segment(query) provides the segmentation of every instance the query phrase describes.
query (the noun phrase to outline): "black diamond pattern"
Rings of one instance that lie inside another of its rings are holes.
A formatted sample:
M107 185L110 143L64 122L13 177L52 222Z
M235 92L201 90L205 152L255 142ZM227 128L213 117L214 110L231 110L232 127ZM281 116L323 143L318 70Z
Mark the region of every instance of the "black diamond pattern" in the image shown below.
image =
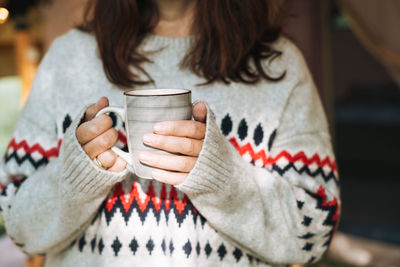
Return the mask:
M152 252L153 251L155 246L154 243L154 242L151 238L151 236L146 245L147 251L148 249L150 256Z
M72 121L70 116L68 115L70 114L67 114L64 119L63 124L63 133L65 133L68 127L71 125Z
M307 242L302 249L306 251L311 251L314 244L313 243L309 243Z
M212 249L209 243L208 241L204 249L204 250L206 254L207 258L209 257L212 251Z
M199 216L202 227L204 228L205 222L206 224L206 220L200 213L199 215L201 216Z
M169 246L170 255L172 255L173 252L175 248L174 247L172 240L171 239Z
M163 239L161 245L162 250L164 254L165 256L166 254L166 244L165 239Z
M226 136L232 131L232 121L229 115L230 114L227 114L222 121L221 126L222 133Z
M302 210L301 209L303 208L304 204L304 202L302 201L297 201L297 205L298 209Z
M309 259L308 264L309 264L313 263L316 258L316 257L313 256Z
M17 188L19 188L24 180L27 178L25 177L24 177L20 180L16 180L12 181L12 184Z
M79 251L82 252L85 245L86 245L86 241L84 235L80 238L80 239L78 243Z
M305 235L298 237L304 239L309 239L315 236L315 234L308 232L310 233L304 234Z
M302 224L306 226L309 226L311 224L312 220L312 218L307 216L304 216Z
M130 243L129 246L133 254L134 256L139 246L137 240L136 241L135 236Z
M192 247L190 241L188 240L183 247L183 249L185 253L187 256L188 259L191 253L192 249Z
M118 254L122 246L121 242L119 240L117 236L116 238L113 242L111 246L114 252L115 256L118 256Z
M268 145L268 151L270 151L274 140L275 139L277 130L275 129L271 134L269 138Z
M253 137L255 145L258 146L263 140L264 134L263 130L261 126L261 124L258 124L254 132L254 136Z
M100 255L101 255L104 248L104 244L102 238L99 240L98 246L98 250Z
M249 261L251 264L253 261L253 257L251 255L247 254L246 254Z
M240 140L244 140L247 136L248 131L248 127L246 122L245 119L242 119L239 124L238 133L238 137L239 135Z
M199 257L201 250L201 248L199 242L197 242L196 248L196 252Z
M225 247L224 244L221 244L218 249L217 251L221 261L222 261L227 252Z
M91 241L90 243L91 247L92 253L94 252L96 245L96 235Z
M235 248L235 251L234 249L233 254L236 260L236 262L240 262L239 261L241 258L243 254L241 250L237 248Z

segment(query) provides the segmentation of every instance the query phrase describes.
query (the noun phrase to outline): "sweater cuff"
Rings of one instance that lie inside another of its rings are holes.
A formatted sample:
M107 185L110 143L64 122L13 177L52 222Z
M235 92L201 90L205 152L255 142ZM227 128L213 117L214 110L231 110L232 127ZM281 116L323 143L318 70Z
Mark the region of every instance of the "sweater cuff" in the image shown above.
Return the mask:
M81 193L98 195L96 194L107 192L111 189L113 185L123 180L129 176L129 171L126 169L119 173L112 172L99 168L89 157L84 151L78 141L76 135L76 130L83 118L87 107L85 107L74 120L65 133L60 152L61 156L61 170L62 168L61 187L65 193Z
M236 155L231 151L232 147L228 142L219 129L215 120L215 116L207 104L206 132L202 148L195 165L183 183L177 186L176 187L183 192L191 196L198 194L216 192L227 192L233 185L230 178L233 177L234 168L232 162L233 162L232 158Z

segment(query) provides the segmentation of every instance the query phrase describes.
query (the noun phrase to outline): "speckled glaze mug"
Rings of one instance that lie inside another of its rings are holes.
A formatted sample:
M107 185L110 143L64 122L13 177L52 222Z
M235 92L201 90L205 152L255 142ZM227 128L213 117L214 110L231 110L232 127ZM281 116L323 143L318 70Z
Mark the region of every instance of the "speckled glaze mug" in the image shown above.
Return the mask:
M153 168L144 164L139 161L139 154L143 151L150 151L160 153L170 153L162 150L152 148L143 144L142 138L145 133L153 132L153 125L158 122L167 121L190 120L192 117L192 112L191 91L186 89L147 89L143 90L133 90L124 93L124 108L118 107L107 107L99 111L96 116L109 112L113 112L120 116L125 123L129 153L123 151L116 147L112 147L113 151L127 162L129 170L135 173L139 178L152 179L151 174Z

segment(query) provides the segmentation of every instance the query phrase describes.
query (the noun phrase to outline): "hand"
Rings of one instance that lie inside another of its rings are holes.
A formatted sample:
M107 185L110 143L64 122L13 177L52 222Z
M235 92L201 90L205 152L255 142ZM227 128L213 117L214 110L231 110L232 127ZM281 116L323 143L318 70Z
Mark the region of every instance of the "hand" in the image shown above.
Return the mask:
M96 113L109 105L108 99L105 97L101 97L98 102L89 106L86 111L83 121L76 131L76 136L79 143L88 156L101 168L113 172L120 172L124 170L127 162L118 156L110 149L118 141L118 133L112 126L113 122L109 116L104 114L97 117L95 117Z
M181 155L165 155L149 152L142 152L139 156L140 161L155 168L159 168L152 171L153 178L165 183L175 185L182 183L186 178L189 172L193 169L203 145L203 140L205 136L206 125L205 124L207 111L204 103L200 102L193 105L193 116L195 120L171 121L160 122L154 125L153 130L154 133L148 133L143 136L143 140L144 144L163 150L170 152L183 154Z

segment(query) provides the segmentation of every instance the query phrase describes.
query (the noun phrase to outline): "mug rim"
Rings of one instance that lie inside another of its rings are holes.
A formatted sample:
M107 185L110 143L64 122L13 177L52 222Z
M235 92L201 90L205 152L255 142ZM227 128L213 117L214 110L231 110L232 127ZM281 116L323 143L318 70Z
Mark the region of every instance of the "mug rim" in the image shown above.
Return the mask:
M143 97L162 96L174 96L179 95L190 94L191 92L191 90L182 88L153 88L151 89L136 89L124 92L124 95L127 96ZM159 94L153 93L155 94L145 94L147 95L140 94L136 94L133 92L144 91L150 91L153 90L180 90L184 92L176 93Z

